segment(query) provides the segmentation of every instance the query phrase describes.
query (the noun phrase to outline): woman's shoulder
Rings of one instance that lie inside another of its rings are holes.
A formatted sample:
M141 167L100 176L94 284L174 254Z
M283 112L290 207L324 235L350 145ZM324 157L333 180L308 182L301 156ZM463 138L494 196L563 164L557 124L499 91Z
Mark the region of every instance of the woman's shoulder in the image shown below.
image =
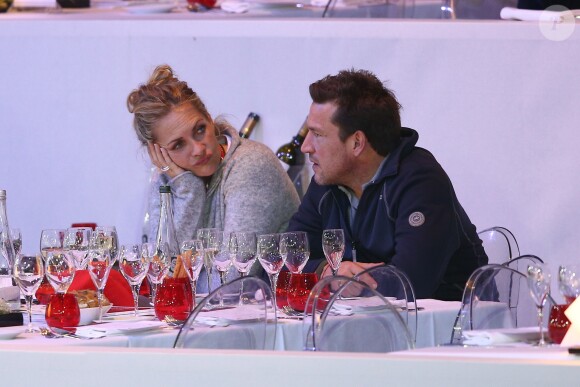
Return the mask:
M246 159L253 160L259 164L263 164L270 163L278 160L273 151L268 147L262 143L251 140L245 139L241 139L239 146L235 150L234 154L232 155L234 159Z

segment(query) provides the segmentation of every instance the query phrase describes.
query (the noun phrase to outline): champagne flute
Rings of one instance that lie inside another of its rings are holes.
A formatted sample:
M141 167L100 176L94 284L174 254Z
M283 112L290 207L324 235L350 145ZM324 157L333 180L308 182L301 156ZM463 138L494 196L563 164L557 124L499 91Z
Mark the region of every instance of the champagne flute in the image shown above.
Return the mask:
M111 261L111 267L116 263L118 256L118 235L115 226L97 226L92 234L96 235L96 240L100 249L104 248L109 249L110 253Z
M142 246L138 244L135 244L130 246L121 246L119 258L119 266L121 273L125 278L131 287L134 303L134 315L138 317L138 305L139 289L141 284L148 272L150 264L148 250L144 253Z
M152 291L152 305L155 305L155 301L157 292L158 285L161 284L169 271L171 259L169 252L169 247L167 243L165 243L157 248L155 247L153 243L144 243L142 246L142 254L149 256L149 265L147 273L147 276L151 285Z
M284 259L286 265L290 272L294 274L300 274L307 262L310 254L308 238L306 232L296 231L298 232L287 232L280 235L280 252Z
M195 307L196 301L195 302L197 282L203 263L203 245L201 241L197 239L183 241L181 248L181 257L183 265L190 281L192 292L192 311Z
M220 236L223 238L223 234L220 234L222 232L217 228L204 228L197 231L197 239L201 240L203 245L204 253L204 267L206 271L207 278L208 284L208 295L211 291L211 279L214 260L216 253L217 253L219 244L221 243Z
M16 256L21 253L22 243L22 235L20 229L16 228L11 228L13 229L10 229L11 238L14 249L15 256Z
M268 275L270 281L273 297L272 306L275 310L276 306L276 287L278 276L285 262L285 256L281 254L281 250L280 246L281 242L281 238L280 234L266 234L264 235L259 235L257 239L257 256L260 263Z
M102 317L102 302L104 290L112 266L112 262L109 248L104 248L94 247L89 250L89 255L87 269L94 284L97 289L97 293L99 312L99 318L97 322L103 322Z
M75 265L76 269L81 270L86 269L88 262L88 252L92 229L89 228L79 227L77 228L68 228L65 232L63 246L64 251L71 256Z
M558 279L559 287L560 291L566 300L568 304L572 303L580 294L580 265L560 265L558 273Z
M345 246L345 242L344 231L341 229L328 229L323 231L322 236L322 246L326 259L328 263L331 268L333 276L336 276L342 260L344 253Z
M45 262L45 274L48 281L54 289L56 294L65 294L73 280L76 272L76 267L71 257L63 251L48 251Z
M40 250L43 258L46 262L46 259L48 252L55 251L60 252L63 248L63 244L64 240L65 230L61 229L45 229L41 231L40 246Z
M28 326L26 332L33 332L31 313L32 297L40 285L44 275L44 267L41 255L18 254L16 257L13 268L13 275L14 279L21 291L25 295L28 318Z
M543 323L543 309L550 291L550 286L551 276L547 266L538 263L538 264L529 265L527 269L527 277L531 295L538 309L538 323L540 331L540 339L537 346L546 346L544 338Z

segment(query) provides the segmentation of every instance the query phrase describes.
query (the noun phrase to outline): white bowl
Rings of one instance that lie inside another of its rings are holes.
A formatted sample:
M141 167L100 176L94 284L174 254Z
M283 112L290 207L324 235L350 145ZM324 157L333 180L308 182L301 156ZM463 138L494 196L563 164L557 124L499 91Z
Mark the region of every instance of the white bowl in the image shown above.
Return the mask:
M99 316L99 309L98 307L95 307L91 308L81 308L80 311L80 319L79 326L87 325L92 323L94 320L98 320ZM103 316L112 306L112 304L104 306L103 305L102 311L103 309Z

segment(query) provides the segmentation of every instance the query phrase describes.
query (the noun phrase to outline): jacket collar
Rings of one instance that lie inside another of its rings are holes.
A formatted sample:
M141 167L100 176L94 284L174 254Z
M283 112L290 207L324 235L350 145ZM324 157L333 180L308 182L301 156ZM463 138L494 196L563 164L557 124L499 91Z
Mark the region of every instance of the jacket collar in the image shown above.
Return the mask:
M419 137L418 132L410 128L402 127L400 140L397 146L389 153L387 161L383 165L378 177L375 181L377 182L382 180L387 177L395 175L398 173L401 161L414 149Z

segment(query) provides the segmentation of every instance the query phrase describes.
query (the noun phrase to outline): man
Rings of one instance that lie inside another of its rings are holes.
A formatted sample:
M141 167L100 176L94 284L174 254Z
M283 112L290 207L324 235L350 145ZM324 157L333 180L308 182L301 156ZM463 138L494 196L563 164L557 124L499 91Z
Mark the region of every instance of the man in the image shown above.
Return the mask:
M299 230L308 232L312 258L304 271L318 271L324 276L332 274L324 259L321 244L321 234L324 229L343 228L346 241L345 254L338 275L352 276L378 264L392 264L406 273L413 285L417 298L435 298L445 300L460 300L467 279L474 269L487 263L487 258L474 226L458 201L449 178L430 152L417 146L418 132L400 126L400 106L393 93L373 74L367 71L344 70L333 76L328 76L310 85L311 105L307 122L309 130L301 149L313 164L314 177L298 211L290 221L289 230Z

